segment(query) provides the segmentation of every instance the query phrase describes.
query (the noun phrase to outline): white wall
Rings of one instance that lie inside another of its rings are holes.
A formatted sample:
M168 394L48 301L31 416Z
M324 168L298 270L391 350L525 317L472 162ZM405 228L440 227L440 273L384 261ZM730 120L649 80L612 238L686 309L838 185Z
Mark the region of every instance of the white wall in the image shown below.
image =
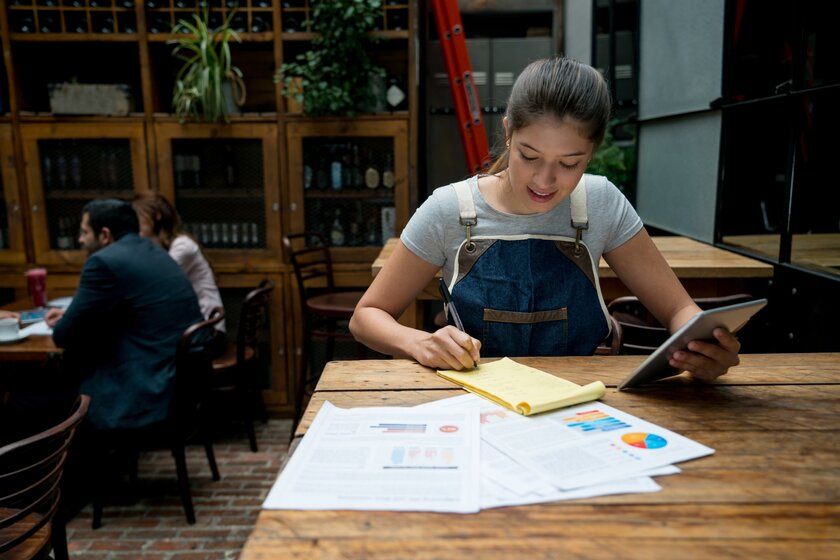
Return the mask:
M564 4L563 23L563 37L562 54L566 56L588 64L592 64L592 22L593 0L566 0Z
M722 73L724 0L640 0L640 49L639 118L644 119L698 110L708 109L710 102L720 97Z
M714 237L721 129L720 111L710 109L710 103L720 97L722 92L723 34L724 0L640 0L640 39L639 126L636 207L645 224L711 243Z
M645 224L710 243L714 242L714 226L716 209L717 181L721 127L721 116L719 110L650 122L640 127L639 138L636 208Z

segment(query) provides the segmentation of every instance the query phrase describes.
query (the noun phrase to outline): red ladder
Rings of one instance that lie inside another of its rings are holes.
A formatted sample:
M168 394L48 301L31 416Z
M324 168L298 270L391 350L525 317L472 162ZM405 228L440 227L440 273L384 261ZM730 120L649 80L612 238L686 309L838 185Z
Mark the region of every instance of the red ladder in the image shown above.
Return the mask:
M491 164L490 153L470 60L467 49L457 0L432 0L433 9L444 60L459 126L459 130L470 173L474 174L488 169Z

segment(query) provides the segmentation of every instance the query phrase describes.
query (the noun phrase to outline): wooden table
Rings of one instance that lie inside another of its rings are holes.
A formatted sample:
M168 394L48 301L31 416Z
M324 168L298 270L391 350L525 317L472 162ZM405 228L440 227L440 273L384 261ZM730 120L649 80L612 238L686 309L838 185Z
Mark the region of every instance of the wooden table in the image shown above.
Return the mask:
M51 336L47 335L30 335L29 337L19 342L7 343L0 343L0 362L47 362L60 356L63 350L55 345Z
M710 297L734 294L749 291L745 286L745 281L755 279L770 279L773 275L772 265L684 237L672 236L653 236L652 240L689 293L694 297ZM603 259L599 262L599 272L602 295L607 302L618 297L631 294ZM382 268L398 243L398 238L391 238L386 243L372 265L372 273L375 277ZM417 326L422 325L422 312L420 306L414 305L400 320L405 324ZM424 300L440 299L436 283L431 282L417 299Z
M840 234L834 233L808 233L792 235L791 252L791 262L833 274L840 274ZM775 260L779 258L780 234L765 234L763 235L746 235L726 236L721 240L725 243L764 255L771 259Z
M663 491L651 494L631 494L488 510L472 515L421 513L345 511L262 511L239 559L244 560L275 558L454 558L460 560L478 558L744 558L840 558L840 353L743 355L742 364L713 385L699 384L681 376L633 391L617 392L614 387L645 357L628 356L516 359L580 384L599 379L609 386L603 402L715 448L713 456L678 464L684 473L656 479ZM299 439L325 400L341 407L368 406L410 406L463 393L431 370L406 360L329 362L295 436Z
M59 357L64 350L55 345L51 336L47 335L31 335L20 342L0 343L0 362L49 362ZM23 300L4 306L5 310L20 311L31 308L31 304L27 301Z

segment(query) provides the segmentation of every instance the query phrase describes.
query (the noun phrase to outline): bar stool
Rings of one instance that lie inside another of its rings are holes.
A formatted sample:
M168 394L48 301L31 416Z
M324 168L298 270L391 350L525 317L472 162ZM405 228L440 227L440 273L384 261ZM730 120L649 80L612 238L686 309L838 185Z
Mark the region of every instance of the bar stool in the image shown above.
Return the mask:
M311 359L311 339L315 337L326 339L326 360L331 361L334 356L335 341L339 339L354 340L345 323L350 320L357 304L364 292L356 290L340 291L335 288L330 249L323 235L313 232L303 232L284 236L284 245L289 254L295 272L301 305L301 313L304 325L302 351L295 391L295 425L299 421L307 388L319 377L320 372L307 376ZM361 359L365 358L367 349L363 344L356 342L357 357Z

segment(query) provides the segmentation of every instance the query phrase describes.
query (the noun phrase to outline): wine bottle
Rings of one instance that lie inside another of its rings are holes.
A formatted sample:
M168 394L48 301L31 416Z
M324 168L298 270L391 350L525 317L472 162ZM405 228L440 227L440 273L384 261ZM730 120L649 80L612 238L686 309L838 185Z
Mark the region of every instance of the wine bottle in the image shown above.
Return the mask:
M330 233L330 238L332 246L343 246L345 242L345 236L343 227L341 221L340 213L340 209L336 209L335 218L332 225Z
M251 28L251 33L259 33L269 31L271 28L269 21L265 18L257 14L252 15Z
M260 245L258 230L258 225L255 223L251 223L251 233L250 238L252 246L259 247Z
M407 106L405 93L400 80L396 76L392 76L388 81L388 87L386 91L386 99L391 111L404 110Z
M343 186L342 181L343 177L342 170L342 163L337 150L334 145L331 151L330 172L331 184L332 190L341 190Z
M73 189L82 189L81 163L80 157L75 153L70 160L70 176Z
M59 154L56 163L58 178L58 186L62 189L66 189L68 182L68 166L66 157L62 154Z
M45 155L42 159L42 180L45 190L49 190L52 189L53 183L53 177L52 160L49 155Z
M385 188L392 189L395 185L395 176L393 168L393 157L390 152L386 154L386 162L382 172L382 183Z
M351 186L355 188L361 188L363 183L360 154L358 144L354 143L352 148L351 167Z
M366 158L368 161L368 165L365 171L364 177L365 185L370 189L375 189L379 187L380 183L380 173L373 161L372 155L369 151Z

